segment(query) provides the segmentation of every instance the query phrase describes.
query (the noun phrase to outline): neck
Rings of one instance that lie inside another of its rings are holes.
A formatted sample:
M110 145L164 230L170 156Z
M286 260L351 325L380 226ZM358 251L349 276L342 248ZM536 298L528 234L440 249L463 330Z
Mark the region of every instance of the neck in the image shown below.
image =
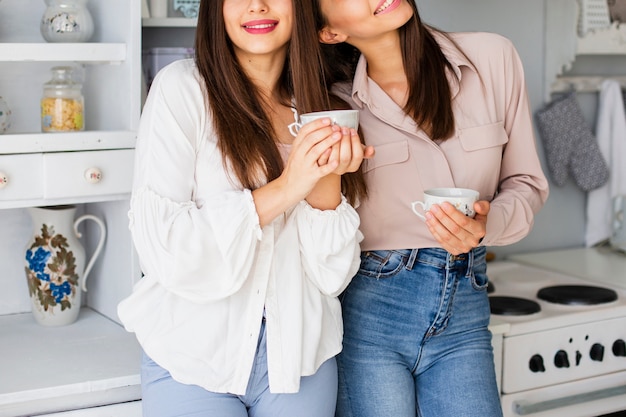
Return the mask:
M237 54L238 61L244 71L249 78L257 87L264 97L273 97L277 94L279 80L284 68L286 57L286 49L272 54Z
M357 46L367 61L367 72L369 77L375 82L399 105L403 106L406 101L406 96L408 92L408 83L404 67L400 43L399 33L394 31L379 39L374 42L370 41L366 44Z

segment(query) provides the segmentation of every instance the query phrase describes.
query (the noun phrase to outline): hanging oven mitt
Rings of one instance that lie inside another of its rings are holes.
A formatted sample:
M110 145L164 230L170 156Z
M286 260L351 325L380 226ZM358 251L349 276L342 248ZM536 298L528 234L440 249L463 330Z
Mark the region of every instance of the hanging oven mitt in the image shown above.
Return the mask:
M597 140L593 134L589 133L582 136L572 153L570 161L570 171L577 185L584 191L589 191L601 187L608 181L610 173L608 166L599 148Z
M550 102L536 113L537 126L541 137L545 152L548 166L553 182L558 186L564 186L567 180L570 157L574 147L575 138L579 135L579 127L569 122L576 117L576 108L572 104L573 92L563 97Z
M563 186L567 179L569 172L572 176L576 183L582 190L587 191L600 187L608 181L609 171L606 162L601 153L596 139L585 120L574 92L570 92L563 97L554 101L538 112L536 116L539 130L543 141L549 170L556 185Z

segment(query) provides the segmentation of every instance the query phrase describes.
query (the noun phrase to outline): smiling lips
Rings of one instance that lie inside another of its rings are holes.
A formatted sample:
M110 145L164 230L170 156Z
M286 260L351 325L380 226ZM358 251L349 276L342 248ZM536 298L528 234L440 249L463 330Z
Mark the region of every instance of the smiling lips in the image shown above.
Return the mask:
M375 11L373 15L383 14L381 13L389 12L394 9L400 4L401 0L384 0Z
M252 34L263 34L268 33L274 30L277 26L279 22L276 20L262 19L264 20L256 20L248 22L242 25L245 31Z

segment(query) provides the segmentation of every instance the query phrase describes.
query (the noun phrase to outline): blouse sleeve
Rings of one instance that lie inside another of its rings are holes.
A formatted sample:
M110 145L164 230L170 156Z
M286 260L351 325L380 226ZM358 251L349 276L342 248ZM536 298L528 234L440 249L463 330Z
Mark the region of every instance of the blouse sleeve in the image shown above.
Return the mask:
M250 190L221 189L217 188L210 200L196 201L198 165L203 164L202 173L217 177L224 176L221 158L215 150L213 160L197 159L200 138L205 137L206 115L202 91L191 67L176 63L161 71L153 81L142 115L136 149L134 182L129 215L129 226L144 274L151 277L173 293L196 302L204 302L227 297L237 291L243 284L252 266L261 230Z
M302 263L305 275L321 292L331 296L337 296L345 289L358 270L360 263L360 243L363 238L362 233L358 230L360 224L359 217L355 209L342 196L342 203L334 210L321 210L313 208L305 202L301 202L296 208L295 218L298 230Z
M512 43L507 40L501 56L504 60L504 71L500 73L504 107L504 124L509 140L503 152L498 193L492 202L487 224L487 233L482 244L496 246L514 243L526 236L531 230L535 215L543 206L548 196L548 183L541 166L537 151L522 62Z

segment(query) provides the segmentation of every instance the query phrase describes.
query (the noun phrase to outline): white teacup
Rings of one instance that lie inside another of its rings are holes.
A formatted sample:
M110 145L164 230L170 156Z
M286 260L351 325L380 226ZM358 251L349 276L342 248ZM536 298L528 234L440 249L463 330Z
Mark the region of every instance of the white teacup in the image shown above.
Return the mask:
M479 198L479 192L471 189L457 188L450 188L445 187L441 188L433 188L424 191L423 201L416 201L412 202L412 209L417 216L426 221L425 215L417 210L417 206L420 206L424 213L430 210L431 206L435 204L439 205L445 202L452 204L455 208L463 213L467 216L472 217L475 215L474 204Z
M289 127L290 133L295 137L301 127L305 124L318 119L327 117L331 119L331 123L337 125L357 129L359 121L359 114L358 110L331 110L327 111L323 111L307 113L300 115L300 123L292 123Z

